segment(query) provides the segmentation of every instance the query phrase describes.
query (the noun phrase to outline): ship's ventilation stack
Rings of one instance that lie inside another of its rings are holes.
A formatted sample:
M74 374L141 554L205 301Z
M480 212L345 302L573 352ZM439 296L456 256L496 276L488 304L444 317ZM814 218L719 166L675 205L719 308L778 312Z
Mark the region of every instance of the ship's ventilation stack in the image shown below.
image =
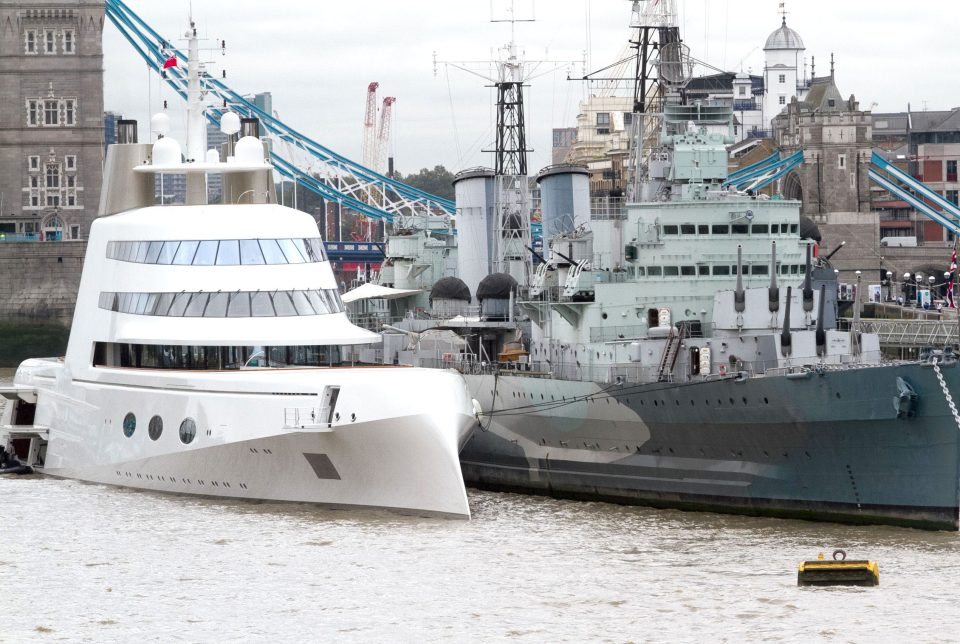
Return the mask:
M476 294L481 281L493 271L493 263L495 251L494 238L496 232L495 205L495 175L492 169L479 167L463 171L457 174L454 180L458 245L457 256L457 274L471 292Z
M469 287L460 279L456 277L448 276L437 281L431 290L429 298L432 312L435 317L448 318L465 315L472 299Z
M155 198L154 175L134 172L134 168L145 163L150 163L152 156L152 145L137 143L137 121L121 120L118 124L118 143L112 145L108 148L103 175L103 185L98 212L98 216L107 216L137 208L153 206Z
M481 319L492 320L509 320L513 318L513 311L514 301L518 288L518 281L510 275L505 273L493 273L482 280L477 289L476 294L480 307Z
M544 168L537 174L537 182L540 188L543 235L545 240L559 234L571 233L581 224L588 223L590 215L589 175L587 167L570 164L559 164Z

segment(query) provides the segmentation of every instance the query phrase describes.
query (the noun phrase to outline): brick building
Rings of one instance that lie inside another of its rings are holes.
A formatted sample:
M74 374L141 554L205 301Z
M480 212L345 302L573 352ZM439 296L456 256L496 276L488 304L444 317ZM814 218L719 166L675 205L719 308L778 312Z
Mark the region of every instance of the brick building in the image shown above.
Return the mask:
M85 238L98 209L104 145L102 28L104 23L104 3L100 0L20 1L0 0L0 203L0 231L6 236L42 237L47 240Z

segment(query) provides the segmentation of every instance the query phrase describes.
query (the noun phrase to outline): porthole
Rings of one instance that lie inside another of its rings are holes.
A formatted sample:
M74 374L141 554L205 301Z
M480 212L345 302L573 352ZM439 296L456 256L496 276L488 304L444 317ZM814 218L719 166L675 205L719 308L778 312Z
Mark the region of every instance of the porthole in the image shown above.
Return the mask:
M601 316L602 319L605 320L608 318L608 315L605 311Z
M129 438L133 436L135 432L136 424L136 419L135 415L131 412L126 414L123 420L122 426L124 435Z
M195 421L191 418L185 418L182 422L179 429L179 436L182 443L187 444L191 443L194 439L196 434L196 426Z
M162 434L163 426L162 418L156 415L150 419L148 426L148 434L151 440L157 441Z

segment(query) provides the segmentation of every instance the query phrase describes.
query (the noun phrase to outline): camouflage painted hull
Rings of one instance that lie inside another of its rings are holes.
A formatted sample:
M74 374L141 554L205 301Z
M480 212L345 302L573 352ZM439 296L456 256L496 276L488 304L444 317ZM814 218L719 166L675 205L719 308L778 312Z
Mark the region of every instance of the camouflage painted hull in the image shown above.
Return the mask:
M614 385L513 375L466 376L469 386L487 414L460 457L468 486L628 504L857 523L897 524L930 529L957 530L960 459L960 424L943 391L960 392L960 367L910 363L797 374L676 384ZM918 394L909 415L897 411L898 377Z

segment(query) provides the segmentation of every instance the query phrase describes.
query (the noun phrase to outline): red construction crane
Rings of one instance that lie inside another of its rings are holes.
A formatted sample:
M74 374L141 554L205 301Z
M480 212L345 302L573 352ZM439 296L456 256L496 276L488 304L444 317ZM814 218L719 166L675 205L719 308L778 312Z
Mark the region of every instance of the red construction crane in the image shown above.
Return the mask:
M379 82L370 82L367 89L365 116L363 128L362 157L362 162L365 167L372 169L376 169L376 161L378 149L377 144L376 130L377 112L377 90L379 86Z
M383 101L378 135L377 136L377 144L376 165L372 166L373 169L382 174L387 171L387 157L389 150L390 139L391 135L392 113L392 107L396 100L396 97L385 97Z

